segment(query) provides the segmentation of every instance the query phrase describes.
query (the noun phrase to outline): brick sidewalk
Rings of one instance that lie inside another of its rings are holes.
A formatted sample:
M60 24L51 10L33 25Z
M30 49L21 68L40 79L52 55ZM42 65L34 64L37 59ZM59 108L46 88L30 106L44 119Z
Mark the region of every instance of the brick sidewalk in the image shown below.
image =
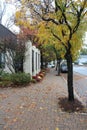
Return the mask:
M63 97L67 97L67 89L66 84L62 78L63 77L60 77L56 76L56 72L52 69L41 82L36 84L32 84L29 86L22 88L8 88L0 89L0 130L87 130L87 113L70 113L62 112L58 105L58 98Z

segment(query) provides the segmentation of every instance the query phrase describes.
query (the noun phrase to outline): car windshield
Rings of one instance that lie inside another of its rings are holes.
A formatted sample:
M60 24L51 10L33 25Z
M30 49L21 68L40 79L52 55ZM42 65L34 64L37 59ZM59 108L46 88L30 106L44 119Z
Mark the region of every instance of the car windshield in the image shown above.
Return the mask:
M67 63L65 62L63 62L62 65L67 66Z

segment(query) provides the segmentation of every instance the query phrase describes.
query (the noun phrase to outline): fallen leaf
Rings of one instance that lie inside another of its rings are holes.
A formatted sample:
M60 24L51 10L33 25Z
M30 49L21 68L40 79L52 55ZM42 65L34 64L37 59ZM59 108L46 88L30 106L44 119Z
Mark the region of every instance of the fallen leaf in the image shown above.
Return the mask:
M16 122L17 120L17 118L15 118L14 117L13 122Z
M10 118L11 117L6 117L3 119L7 122Z
M12 111L12 108L7 108L5 111L5 112L9 112Z
M24 106L20 106L20 109L24 108L22 107Z
M42 106L41 108L40 106L40 110L43 110Z
M49 130L47 127L46 130Z
M37 104L34 102L33 102L28 106L30 108L28 109L32 109L35 108Z
M54 129L57 130L59 130L59 128Z

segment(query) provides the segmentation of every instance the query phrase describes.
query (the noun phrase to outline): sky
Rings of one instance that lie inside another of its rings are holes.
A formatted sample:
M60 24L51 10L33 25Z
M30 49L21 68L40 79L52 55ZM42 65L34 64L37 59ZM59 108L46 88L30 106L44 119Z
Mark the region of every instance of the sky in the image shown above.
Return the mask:
M84 44L87 44L87 33L86 31L84 42Z
M19 32L19 28L11 22L9 22L9 18L13 15L15 14L16 8L14 4L14 1L16 0L11 0L11 4L8 3L7 5L6 3L5 12L2 19L2 24L5 26L7 26L8 21L10 24L11 25L13 26L9 27L9 29L13 32L18 33ZM0 6L3 11L3 7L4 9L3 3L6 1L4 0L0 0Z

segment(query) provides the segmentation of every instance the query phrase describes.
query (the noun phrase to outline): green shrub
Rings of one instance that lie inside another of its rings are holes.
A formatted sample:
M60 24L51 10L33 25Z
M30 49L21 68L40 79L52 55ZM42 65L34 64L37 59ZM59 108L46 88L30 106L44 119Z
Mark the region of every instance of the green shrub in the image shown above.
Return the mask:
M13 84L9 81L3 81L1 82L0 83L0 87L8 87L12 85Z
M31 77L30 74L20 73L13 73L15 74L11 74L11 81L16 85L22 85L27 84L31 81Z
M2 73L2 69L0 69L0 76Z
M1 81L11 81L11 74L7 73L2 73L1 77Z
M1 79L3 71L4 70L0 69L0 82L1 80Z

